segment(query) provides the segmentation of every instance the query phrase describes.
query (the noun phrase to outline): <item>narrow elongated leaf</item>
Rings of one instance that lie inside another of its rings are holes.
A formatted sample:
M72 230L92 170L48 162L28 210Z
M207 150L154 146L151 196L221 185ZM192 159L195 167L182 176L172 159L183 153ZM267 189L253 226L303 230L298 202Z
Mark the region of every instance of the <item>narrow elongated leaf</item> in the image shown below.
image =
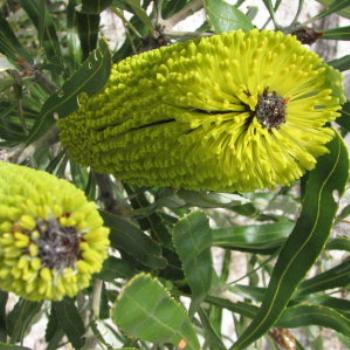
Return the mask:
M124 0L127 5L131 8L133 13L137 16L149 31L152 32L153 30L153 28L152 23L145 10L141 7L141 3L140 0Z
M326 247L326 249L331 250L342 250L350 252L350 239L346 237L341 237L334 239L329 242Z
M57 318L59 326L63 329L69 340L76 349L79 349L84 346L85 339L84 341L85 328L79 312L72 299L66 298L60 302L53 302L52 305L53 310Z
M0 341L6 341L7 336L6 323L6 305L8 298L8 293L1 291L0 292Z
M345 8L339 11L337 11L337 15L338 14L344 17L349 18L350 18L350 5L349 7L345 7ZM328 6L335 0L316 0L326 6Z
M297 305L286 309L281 318L278 322L278 327L289 328L303 327L313 325L317 325L333 329L345 335L350 335L350 319L346 317L334 309L326 306L320 305Z
M162 18L166 19L181 10L190 0L175 0L177 1L170 0L166 0L161 2L162 6Z
M14 61L17 59L23 59L31 61L31 56L28 51L24 48L18 40L12 29L5 18L0 13L0 51L9 58Z
M322 39L339 40L350 40L350 26L345 26L347 27L341 27L330 29L327 30L323 32Z
M313 303L320 304L334 309L341 313L350 320L350 300L347 300L339 298L331 297L327 295L322 295L320 296L310 296L310 300L311 299Z
M173 235L173 239L176 251L182 263L186 279L191 289L193 298L192 297L191 313L196 309L207 294L211 286L212 276L212 259L210 250L212 243L212 236L208 218L202 212L196 212L187 216L178 222L174 228Z
M39 313L41 309L42 303L31 302L26 300L20 299L17 303L14 308L10 313L7 318L7 330L10 337L12 343L21 342L23 338L31 325L35 316Z
M254 318L258 311L258 307L254 306L254 305L243 302L232 302L228 300L221 298L212 296L208 296L206 299L207 302L213 305L215 305L219 307L224 308L240 315L242 315L249 318Z
M199 350L199 344L189 318L186 313L185 309L171 297L169 293L159 281L146 274L139 274L131 280L122 290L116 302L112 312L112 319L122 330L130 336L157 343L171 343L175 345L182 344L184 350Z
M283 220L279 222L270 224L256 225L238 226L227 228L214 229L212 233L213 235L213 245L225 248L253 252L261 254L268 253L268 254L282 246L288 236L292 231L295 224L288 220Z
M312 278L304 281L298 290L298 297L302 296L306 296L310 294L329 289L345 286L350 284L350 261L346 261L341 264Z
M48 322L45 333L45 340L47 344L47 350L56 350L61 342L65 334L61 327L60 326L57 317L54 312L53 307L51 307L51 311L50 313Z
M333 60L327 63L329 64L340 71L345 71L349 69L350 69L350 55L346 55L338 59Z
M342 10L349 6L350 6L350 0L333 0L325 10L318 14L318 17L324 17L329 15L335 12L341 11Z
M208 316L205 312L205 311L200 308L198 311L199 317L200 317L203 328L206 334L206 340L208 344L212 350L225 350L226 348L222 341L220 337L217 333L214 328L211 324Z
M286 308L275 326L285 328L292 328L316 325L327 327L335 330L346 335L349 335L350 320L347 316L334 308L322 305L317 305L306 304L302 305L298 305ZM214 297L208 297L207 301L212 304L219 306L238 314L250 318L255 318L259 310L257 307L247 303L239 302L234 303L225 299Z
M30 132L30 136L26 139L26 144L30 144L44 134L54 123L53 113L57 113L61 117L65 117L74 111L78 106L78 97L81 93L85 93L89 95L95 94L103 87L109 76L111 65L111 56L107 44L102 40L98 49L93 52L76 73L65 83L60 91L49 98L42 107L41 115L40 117Z
M206 0L204 2L208 20L216 33L220 33L232 30L242 29L243 30L250 30L255 27L251 23L248 17L242 13L239 9L234 6L229 4L222 0Z
M62 56L59 42L58 37L56 32L55 23L53 19L47 9L44 1L30 0L18 0L20 4L31 20L38 31L39 36L39 40L42 44L45 51L47 57L50 61L55 63L62 64Z
M160 215L155 212L151 211L150 215L146 215L138 220L138 224L139 223L142 230L149 230L153 238L159 242L164 246L172 249L172 238L170 233L168 229L164 223ZM132 186L125 184L124 186L129 196L132 207L137 210L141 210L144 208L148 208L152 206L146 197L145 194L135 190Z
M87 58L90 52L92 52L96 47L98 40L99 27L100 19L100 14L95 14L85 13L81 11L76 11L76 17L80 42L83 54L83 59Z
M118 216L102 211L100 211L105 223L111 230L110 238L112 246L123 251L127 254L130 255L140 263L148 267L155 269L160 269L165 267L167 262L161 255L161 249L159 245L135 225Z
M86 13L90 13L99 14L112 4L113 0L83 0L82 3L82 11Z
M51 310L50 314L48 318L48 322L45 333L45 338L46 342L50 342L50 341L54 336L56 332L56 331L60 329L60 327L58 323L57 316L56 316L54 311L52 307Z
M0 350L31 350L31 349L27 347L14 345L10 344L7 344L0 342Z
M295 295L292 300L295 301L295 300L299 301L304 298L308 297L314 293L340 287L347 286L350 282L350 261L346 261L331 269L324 272L314 277L308 279L302 282L297 290ZM257 301L262 301L267 288L251 286L237 284L229 288L230 290L245 297L251 298Z
M243 349L253 342L266 332L279 318L295 290L320 253L329 235L333 220L337 207L334 194L342 195L349 173L347 150L340 137L337 135L328 145L330 153L319 158L317 166L310 174L306 187L302 211L294 229L281 251L275 267L263 302L258 314L236 343L232 349Z

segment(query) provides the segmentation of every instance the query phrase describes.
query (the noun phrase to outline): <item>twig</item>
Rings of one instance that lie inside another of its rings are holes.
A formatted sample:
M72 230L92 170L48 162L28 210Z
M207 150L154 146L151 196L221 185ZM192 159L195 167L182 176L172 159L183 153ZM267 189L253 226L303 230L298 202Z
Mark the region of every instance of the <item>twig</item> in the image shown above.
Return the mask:
M23 108L23 95L22 80L20 75L18 71L14 70L10 69L12 70L8 70L9 75L14 79L14 83L13 87L17 103L17 107L18 115L20 119L24 133L27 135L28 133L26 122L24 115Z
M56 92L58 88L55 84L50 81L45 75L41 73L37 66L33 65L28 62L24 60L19 60L17 63L22 67L26 75L32 75L33 79L44 89L50 94L52 94Z
M59 138L58 137L58 129L55 127L53 127L45 134L37 140L29 145L20 146L10 153L9 158L8 156L9 161L16 163L22 163L25 159L30 158L34 154L36 150L44 146L49 147L58 142Z
M96 349L99 342L90 326L99 318L101 297L103 284L102 280L96 279L95 280L93 286L93 290L91 300L91 304L89 321L90 327L86 337L84 348L85 349L87 350Z
M199 10L203 7L203 1L201 0L193 0L188 4L180 11L175 14L171 17L165 20L160 19L159 22L160 27L161 27L165 30L169 30L173 27L178 23L185 19Z
M162 34L164 37L177 38L185 38L200 37L213 35L211 33L201 32L192 32L180 31L166 30L168 31L163 31Z
M104 204L104 208L108 211L113 213L117 213L120 211L120 207L117 200L115 198L113 192L113 187L114 185L109 175L95 173L96 182L100 190L99 200Z

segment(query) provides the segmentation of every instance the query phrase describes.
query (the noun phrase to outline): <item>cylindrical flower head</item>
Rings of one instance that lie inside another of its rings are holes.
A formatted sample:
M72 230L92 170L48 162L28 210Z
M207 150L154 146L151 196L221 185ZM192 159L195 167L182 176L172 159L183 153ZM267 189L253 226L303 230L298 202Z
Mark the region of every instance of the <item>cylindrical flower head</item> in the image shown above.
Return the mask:
M103 262L107 256L109 244L108 236L110 231L105 227L94 203L88 202L83 192L65 180L61 180L47 173L22 166L0 162L0 289L13 292L20 296L29 300L36 301L45 299L60 300L66 295L72 297L80 290L88 286L93 273L100 271Z
M181 43L147 52L128 58L113 66L109 81L102 92L92 97L80 96L80 107L77 112L59 121L62 142L76 161L88 165L101 172L112 173L118 178L137 185L225 191L247 191L289 184L315 166L317 157L327 151L325 144L333 138L333 131L324 124L335 119L343 99L342 77L340 73L324 63L317 55L301 45L295 37L277 32L252 30L248 32L237 31Z

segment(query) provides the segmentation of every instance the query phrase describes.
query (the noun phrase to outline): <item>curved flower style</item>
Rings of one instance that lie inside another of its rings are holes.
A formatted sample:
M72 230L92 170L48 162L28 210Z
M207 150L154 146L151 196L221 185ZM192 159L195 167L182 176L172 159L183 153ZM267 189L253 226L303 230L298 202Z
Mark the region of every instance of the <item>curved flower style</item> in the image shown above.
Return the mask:
M46 299L59 300L66 295L72 297L80 290L89 285L92 274L100 270L108 252L109 242L108 238L109 230L105 228L94 203L88 202L83 192L64 180L60 180L49 174L22 166L0 162L0 289L11 291L24 298L34 301Z
M81 163L90 165L100 172L113 173L118 178L137 185L169 186L179 188L221 191L247 191L289 184L315 166L316 158L327 151L325 144L333 138L333 131L324 125L336 118L343 99L342 77L339 72L327 65L314 53L303 47L294 36L287 36L279 32L253 30L247 33L238 31L168 46L125 59L113 67L110 79L103 91L94 97L80 96L80 110L59 122L62 141L74 159Z

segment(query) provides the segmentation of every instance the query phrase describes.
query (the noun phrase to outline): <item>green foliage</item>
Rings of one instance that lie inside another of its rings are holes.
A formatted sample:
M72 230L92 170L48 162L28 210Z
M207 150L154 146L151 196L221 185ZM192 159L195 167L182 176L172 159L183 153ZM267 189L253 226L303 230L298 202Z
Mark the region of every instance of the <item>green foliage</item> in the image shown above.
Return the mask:
M327 145L329 153L318 159L317 167L292 186L252 193L220 193L164 188L136 188L73 162L59 141L55 120L68 116L90 97L102 89L109 77L111 64L132 55L173 42L238 29L248 31L258 26L261 7L247 8L246 0L239 0L230 5L225 0L143 0L74 0L64 1L0 0L0 59L5 64L0 67L0 157L5 153L11 161L46 171L69 180L84 191L90 200L97 202L106 226L112 230L110 255L90 286L75 298L56 302L32 303L0 290L0 350L29 350L26 339L33 336L32 326L43 319L48 321L42 334L49 350L60 349L67 343L73 349L169 349L212 350L256 348L278 349L279 340L275 333L289 328L297 349L323 349L322 327L332 330L332 341L350 347L350 238L343 233L348 231L350 213L347 151L342 140L350 131L350 101L345 102L334 127L340 133ZM278 8L285 0L263 0L262 4L269 14L265 25L288 34L335 13L350 19L350 0L319 0L325 7L305 23L299 23L305 1L298 0L299 9L293 21L286 27L280 25ZM204 22L197 30L182 33L174 29L174 25L199 10L205 11ZM350 40L349 26L322 30L321 40ZM120 20L126 33L107 33L103 19L106 14ZM350 70L350 51L345 56L329 61L330 65L343 72ZM235 330L228 336L221 330L227 322Z
M122 290L112 312L112 319L123 330L129 335L145 340L157 343L170 343L177 345L184 341L183 349L188 350L199 350L199 344L197 338L184 308L173 299L171 297L169 293L157 280L153 279L149 275L139 274L130 281Z

